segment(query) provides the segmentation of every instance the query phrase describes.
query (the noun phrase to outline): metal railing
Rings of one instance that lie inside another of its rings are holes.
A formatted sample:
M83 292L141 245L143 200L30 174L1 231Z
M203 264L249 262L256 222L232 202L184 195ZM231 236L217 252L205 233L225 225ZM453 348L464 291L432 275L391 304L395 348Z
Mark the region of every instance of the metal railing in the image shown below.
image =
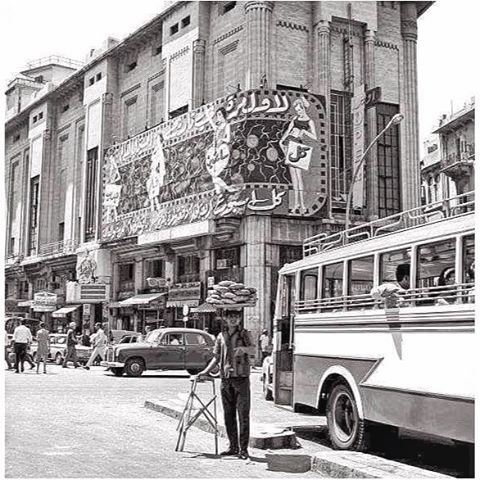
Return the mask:
M475 151L474 144L468 144L466 150L462 152L453 152L446 155L441 159L441 164L442 168L444 168L458 163L465 162L470 162L474 161L475 157Z
M412 228L418 226L437 222L446 219L472 212L475 210L475 203L474 192L470 192L444 200L436 202L409 210L354 227L332 234L328 235L324 233L313 236L306 239L303 244L303 251L304 257L343 246L347 244L394 233Z
M84 64L83 62L75 60L63 56L53 55L49 55L51 56L46 56L36 60L27 63L27 68L24 70L28 70L32 69L51 64L61 65L77 69L82 67Z
M458 304L471 303L475 303L474 292L475 283L463 283L460 284L444 286L415 288L398 292L395 296L394 301L374 299L371 294L354 295L333 297L300 301L295 302L295 312L299 314L312 313L317 313L342 312L354 310L365 310L385 308L386 303L399 308L419 306L440 306Z
M76 243L72 240L68 240L66 241L62 240L62 241L53 242L40 245L38 254L43 256L44 255L48 255L62 253L73 253L76 247Z

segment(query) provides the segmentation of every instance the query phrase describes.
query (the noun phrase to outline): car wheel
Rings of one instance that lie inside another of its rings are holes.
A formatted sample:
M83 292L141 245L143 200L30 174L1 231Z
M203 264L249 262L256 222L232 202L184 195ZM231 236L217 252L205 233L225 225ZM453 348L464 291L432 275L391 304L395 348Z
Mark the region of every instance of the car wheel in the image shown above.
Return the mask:
M124 369L121 367L112 367L110 369L113 374L118 377L122 376L124 372Z
M125 367L126 374L129 376L137 377L141 375L145 369L145 365L143 359L139 358L132 358L127 360Z
M272 391L271 390L268 386L267 376L265 375L262 376L263 389L263 393L264 399L268 401L272 401L273 399Z
M57 365L61 365L63 363L63 359L61 354L59 353L57 353L55 357L55 362Z
M357 405L353 394L349 387L342 383L338 383L333 388L329 396L327 404L326 414L329 437L334 448L338 450L350 450L361 451L366 448L365 421L359 418Z

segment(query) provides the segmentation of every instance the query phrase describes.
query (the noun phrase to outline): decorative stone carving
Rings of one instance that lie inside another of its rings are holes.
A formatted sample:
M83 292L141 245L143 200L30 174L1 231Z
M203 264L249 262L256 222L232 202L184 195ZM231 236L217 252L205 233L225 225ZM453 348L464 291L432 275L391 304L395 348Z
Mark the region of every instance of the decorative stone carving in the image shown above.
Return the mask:
M87 250L83 259L77 267L77 276L79 284L89 284L95 282L95 273L97 269L97 264L95 260L88 250Z

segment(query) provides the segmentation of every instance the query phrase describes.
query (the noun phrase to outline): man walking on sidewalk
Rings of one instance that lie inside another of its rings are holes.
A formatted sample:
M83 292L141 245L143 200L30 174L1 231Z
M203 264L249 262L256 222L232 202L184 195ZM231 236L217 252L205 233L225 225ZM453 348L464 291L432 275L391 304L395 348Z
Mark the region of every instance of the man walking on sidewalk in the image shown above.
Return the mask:
M104 360L105 356L106 336L101 324L102 323L96 323L95 326L96 333L90 337L93 346L93 350L87 363L85 369L89 370L98 355L100 355L101 359Z
M20 325L15 328L13 336L15 357L15 372L19 374L19 366L22 373L24 370L24 364L27 352L28 344L32 342L32 335L30 329L26 325L26 320L22 319ZM30 368L34 368L34 364L33 366Z
M255 348L247 331L240 327L241 317L240 313L231 311L224 321L223 330L217 337L214 348L214 357L207 367L196 376L199 380L210 372L220 362L221 394L225 425L229 442L229 448L220 455L238 455L242 459L248 459L250 396L250 356L254 356Z
M71 358L74 363L74 367L77 368L79 367L77 355L75 345L78 343L75 334L76 323L72 321L69 325L69 329L67 333L67 352L64 359L63 364L63 368L68 368L67 363Z

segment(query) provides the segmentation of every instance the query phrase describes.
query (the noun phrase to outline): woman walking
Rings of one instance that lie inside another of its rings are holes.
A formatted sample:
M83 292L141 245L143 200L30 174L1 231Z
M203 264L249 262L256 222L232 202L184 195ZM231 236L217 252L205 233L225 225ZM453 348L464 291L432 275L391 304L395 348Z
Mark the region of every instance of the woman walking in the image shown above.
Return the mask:
M45 326L44 322L40 322L39 326L40 328L37 334L37 339L38 347L36 355L36 360L37 366L36 373L39 374L40 363L43 362L43 373L46 374L46 361L47 363L50 347L49 331L44 328Z

